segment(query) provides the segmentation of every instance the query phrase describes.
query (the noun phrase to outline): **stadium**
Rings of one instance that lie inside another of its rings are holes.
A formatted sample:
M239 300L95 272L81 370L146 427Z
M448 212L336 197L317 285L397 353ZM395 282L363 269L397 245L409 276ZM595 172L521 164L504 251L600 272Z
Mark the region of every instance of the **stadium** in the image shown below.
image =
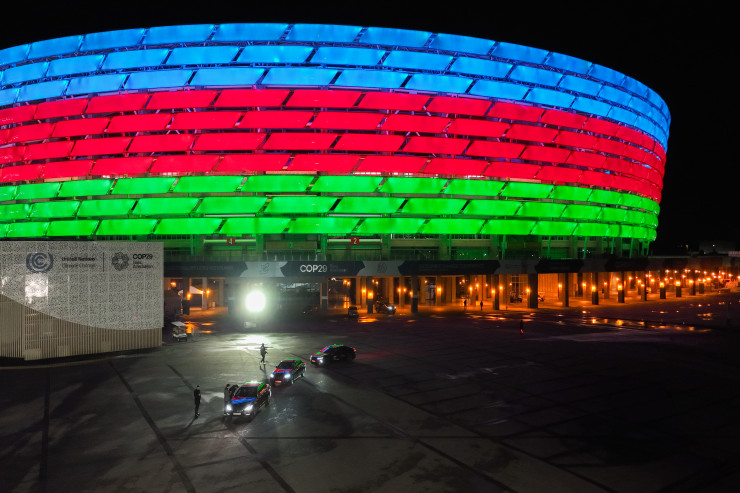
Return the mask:
M568 285L582 291L583 273L590 273L592 287L609 272L649 271L646 257L656 233L671 114L661 97L638 80L598 64L541 49L457 35L374 27L304 24L206 24L135 29L63 37L0 50L0 238L9 244L34 245L33 253L50 244L161 243L162 286L198 295L202 306L229 304L229 285L279 279L282 294L297 281L319 281L322 304L343 285L352 303L371 305L372 296L402 303L452 303L464 298L491 299L529 291L534 307L541 291L567 300ZM608 275L609 289L616 289L619 277Z

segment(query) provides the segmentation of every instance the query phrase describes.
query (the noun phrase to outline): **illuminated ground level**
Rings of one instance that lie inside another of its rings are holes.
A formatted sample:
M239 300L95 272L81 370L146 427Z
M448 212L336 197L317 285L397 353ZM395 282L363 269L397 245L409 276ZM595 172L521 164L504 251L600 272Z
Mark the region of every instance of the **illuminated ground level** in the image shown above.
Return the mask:
M483 303L487 309L502 309L511 305L531 308L561 306L570 306L574 301L598 304L605 299L614 301L660 299L696 295L734 288L737 284L740 267L733 257L682 258L653 258L617 258L556 260L408 261L316 261L189 263L165 263L163 285L168 295L166 313L171 315L179 312L183 297L185 309L225 306L237 313L242 313L248 296L257 291L266 296L266 312L298 310L311 305L323 310L354 305L371 312L376 302L383 301L414 312L421 306L444 306L455 305L477 307Z

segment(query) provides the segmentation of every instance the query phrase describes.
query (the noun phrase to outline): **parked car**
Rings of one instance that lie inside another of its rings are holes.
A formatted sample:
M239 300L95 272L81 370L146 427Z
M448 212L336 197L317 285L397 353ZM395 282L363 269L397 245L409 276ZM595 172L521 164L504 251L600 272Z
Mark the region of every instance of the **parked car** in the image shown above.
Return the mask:
M378 300L375 304L375 311L378 313L382 313L392 315L396 313L396 306Z
M350 361L355 359L356 355L356 349L348 346L334 344L328 346L310 356L310 363L315 366L324 366L341 361Z
M294 360L284 360L280 362L270 376L270 380L273 385L278 385L285 384L292 385L297 379L305 376L305 365L299 358Z
M522 298L520 294L516 293L512 293L510 296L510 301L511 303L522 302Z
M269 405L271 397L271 388L269 384L258 382L249 382L239 386L233 395L230 402L225 407L224 413L232 416L237 415L253 417L258 413L261 408Z
M358 306L350 306L349 308L348 306L347 316L350 318L358 318L359 316Z

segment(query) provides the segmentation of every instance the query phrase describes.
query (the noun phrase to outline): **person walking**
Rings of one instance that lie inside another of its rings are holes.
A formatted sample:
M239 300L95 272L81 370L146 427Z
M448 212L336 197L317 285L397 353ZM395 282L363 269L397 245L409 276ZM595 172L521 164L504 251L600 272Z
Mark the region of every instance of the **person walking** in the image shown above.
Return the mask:
M467 306L467 299L464 299L463 306L464 304L464 310L466 310Z
M481 299L480 304L480 310L483 311L484 303Z
M223 395L224 401L224 407L223 412L225 416L226 414L226 407L230 402L231 398L230 385L227 383L224 389L224 397Z
M524 334L524 325L523 320L520 320L519 329L520 327L520 334Z
M200 387L198 386L197 385L193 393L194 397L194 418L197 418L199 415L199 408L201 400L201 394Z
M267 353L266 347L265 347L264 343L262 343L260 348L261 360L260 364L265 364L265 357Z

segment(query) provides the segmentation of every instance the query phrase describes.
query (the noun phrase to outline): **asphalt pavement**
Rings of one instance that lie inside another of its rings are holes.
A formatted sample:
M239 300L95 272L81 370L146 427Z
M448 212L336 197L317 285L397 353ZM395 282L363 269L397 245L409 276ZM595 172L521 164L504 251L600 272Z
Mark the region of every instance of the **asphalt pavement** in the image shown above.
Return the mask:
M361 314L357 321L343 317L344 307L307 317L285 311L270 317L245 321L220 310L193 311L185 320L190 334L188 343L166 339L162 347L149 351L29 364L5 364L0 371L0 491L89 491L440 492L697 492L733 492L740 475L739 426L740 386L738 293L671 300L593 306L575 299L569 309L546 304L537 312L520 305L503 310L422 306L416 314L403 305L395 316ZM224 384L265 379L280 359L304 358L330 342L357 347L357 360L325 368L309 367L305 378L290 386L273 388L273 401L253 419L222 416ZM203 392L199 418L194 417L193 390L198 384ZM259 345L268 345L267 367L259 366Z

